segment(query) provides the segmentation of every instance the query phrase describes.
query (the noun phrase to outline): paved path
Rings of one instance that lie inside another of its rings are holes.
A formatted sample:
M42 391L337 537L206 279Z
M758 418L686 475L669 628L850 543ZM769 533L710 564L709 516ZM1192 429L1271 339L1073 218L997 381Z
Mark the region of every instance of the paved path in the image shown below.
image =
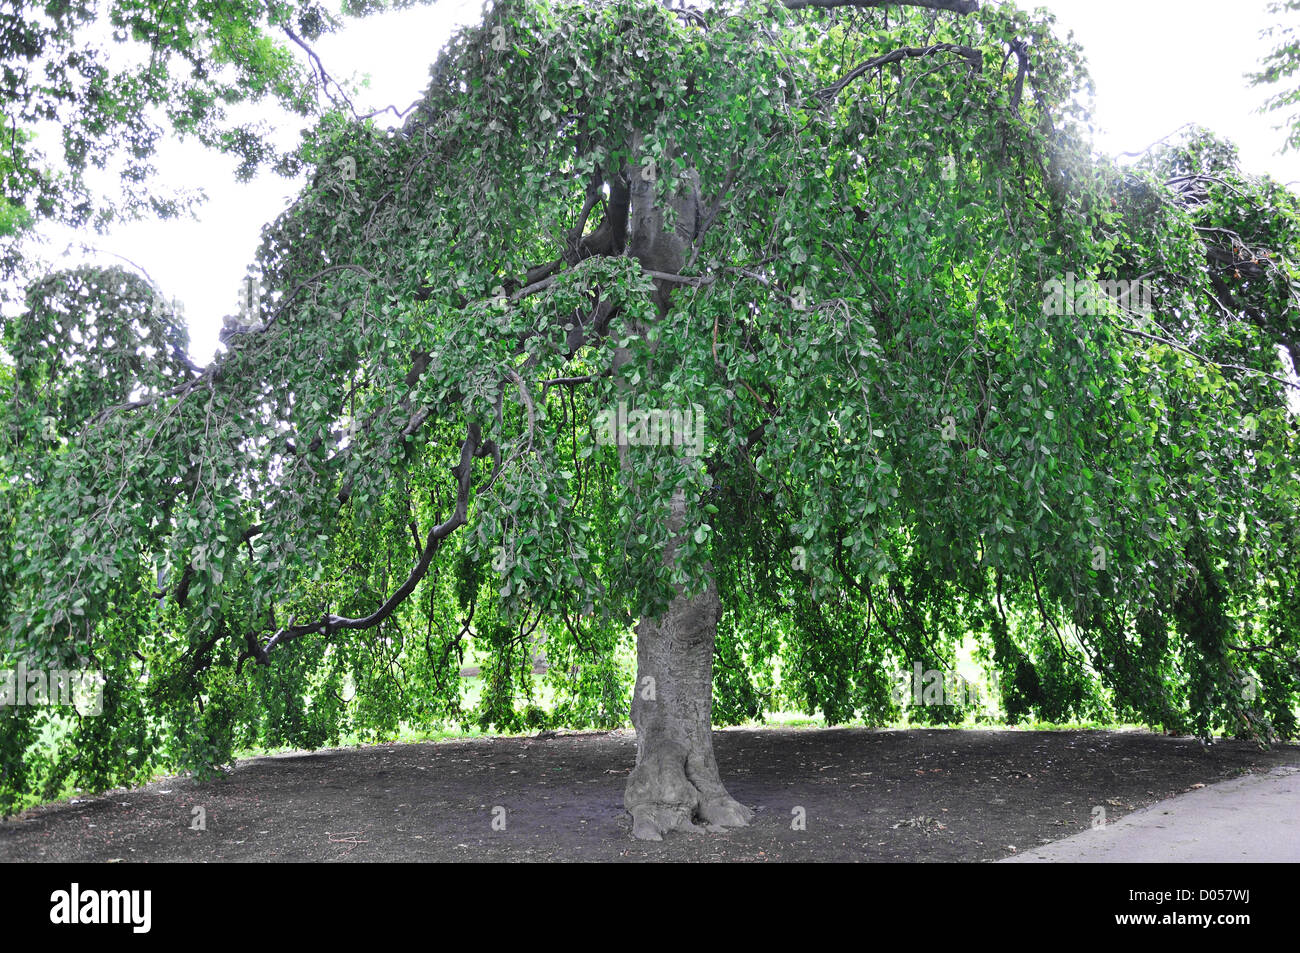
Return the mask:
M1144 808L1108 825L1032 849L1002 862L1082 862L1086 863L1199 862L1300 862L1300 769L1283 767L1264 774L1252 774L1207 786Z

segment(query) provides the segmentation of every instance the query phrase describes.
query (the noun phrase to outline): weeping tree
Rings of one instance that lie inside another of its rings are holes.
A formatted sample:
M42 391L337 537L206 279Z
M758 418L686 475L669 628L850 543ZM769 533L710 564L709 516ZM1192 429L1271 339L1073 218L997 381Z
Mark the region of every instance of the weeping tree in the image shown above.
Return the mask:
M36 743L55 713L28 705L0 712L4 803L64 784L128 783L160 764L202 769L252 745L323 746L349 730L378 737L404 723L452 719L500 730L633 723L638 751L624 794L635 837L747 823L753 813L727 793L712 750L712 726L757 718L789 701L832 722L898 717L897 671L949 668L963 639L975 639L1008 718L1120 717L1187 731L1292 737L1300 683L1297 431L1287 400L1297 324L1297 199L1280 185L1242 173L1229 146L1201 133L1123 169L1092 155L1080 50L1054 36L1050 15L966 0L792 0L670 9L654 1L500 0L440 53L426 94L399 130L332 111L312 135L312 181L266 232L240 315L227 320L222 356L202 371L175 361L176 324L164 308L129 305L124 274L57 275L29 289L26 313L4 332L3 610L11 661L93 666L105 675L102 714L66 718L52 755ZM482 698L466 708L458 673L469 645L484 657ZM533 648L544 635L551 706L542 706L532 674ZM912 720L950 722L962 708L921 706ZM619 667L631 639L636 670Z

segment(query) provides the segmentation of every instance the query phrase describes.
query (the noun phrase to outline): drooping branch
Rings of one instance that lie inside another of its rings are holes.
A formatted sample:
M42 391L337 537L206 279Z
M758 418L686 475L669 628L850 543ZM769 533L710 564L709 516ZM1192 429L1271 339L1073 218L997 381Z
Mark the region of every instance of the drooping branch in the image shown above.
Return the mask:
M1233 363L1219 362L1198 353L1175 341L1135 328L1119 325L1116 330L1166 346L1192 357L1205 364L1222 369L1235 371L1264 377L1288 387L1300 391L1300 383L1282 377L1259 369Z
M467 436L462 443L459 463L453 470L457 483L456 503L452 514L444 521L431 528L415 565L404 582L372 614L357 618L342 617L327 613L319 621L301 625L290 623L276 632L264 645L250 646L249 651L241 654L240 664L250 656L262 664L269 664L268 654L276 647L304 635L316 633L327 634L338 629L366 629L381 624L408 598L428 572L434 556L445 539L466 523L471 485L472 464L481 441L481 427L474 422L467 426Z
M214 361L201 371L197 377L163 391L135 400L107 407L89 419L88 426L94 426L117 414L150 406L162 400L173 397L184 398L204 384L220 380L224 373L224 365L219 361ZM263 324L253 328L243 329L225 329L222 335L239 334L258 335L267 333L298 293L323 277L342 271L351 271L373 280L374 275L366 269L357 265L345 263L326 267L298 283L284 298L276 309Z
M863 62L856 67L834 84L816 91L813 95L825 101L833 100L844 88L856 79L871 70L912 58L918 58L944 52L956 53L965 59L972 72L981 72L983 64L983 53L971 47L955 44L944 43L923 47L909 47L901 48Z
M584 235L587 223L592 212L603 197L602 186L604 181L599 174L595 172L587 188L583 207L575 224L566 237L568 249L576 252Z
M597 174L588 185L576 225L565 236L566 246L559 258L528 268L521 284L511 279L504 283L510 304L516 304L525 298L550 288L566 265L571 267L584 259L601 255L610 256L622 255L626 246L630 200L629 182L624 174L616 174L608 181L609 193L602 222L593 232L582 234L591 213L602 197L602 178ZM612 316L613 308L606 301L598 304L591 321L584 322L580 313L557 316L557 320L573 325L569 343L570 353L574 352L585 340L585 327L592 327L603 333ZM429 352L418 351L413 354L413 366L407 377L407 387L413 387L423 373L430 357ZM426 286L416 296L418 300L427 300L432 290Z
M603 196L600 176L595 176L587 188L582 209L575 227L565 237L566 247L561 255L551 261L529 268L520 287L509 294L512 304L531 294L550 286L548 280L557 275L566 264L572 266L584 259L600 255L615 256L621 255L625 249L630 198L630 190L625 174L616 174L608 181L609 193L605 206L605 213L600 225L590 233L582 234L590 215ZM514 282L506 282L507 289L514 287Z
M791 10L810 9L832 9L844 7L852 7L861 9L878 8L888 6L913 6L965 15L978 11L978 0L783 0L783 5Z
M342 86L330 76L318 54L296 33L288 25L281 28L292 42L305 52L313 66L321 85L321 90L334 106L340 107L340 103L330 91L331 85L336 89L353 118L360 121L361 117L357 113L354 105Z

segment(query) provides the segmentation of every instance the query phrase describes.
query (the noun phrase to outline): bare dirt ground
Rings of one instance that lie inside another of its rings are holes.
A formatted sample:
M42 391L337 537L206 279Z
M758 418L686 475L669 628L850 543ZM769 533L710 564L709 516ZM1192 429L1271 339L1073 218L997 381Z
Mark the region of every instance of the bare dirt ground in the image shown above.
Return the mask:
M135 790L38 808L0 824L0 861L142 862L147 861L993 861L1089 828L1098 806L1111 822L1141 807L1206 784L1283 765L1300 765L1300 747L1291 745L1264 752L1245 742L1221 741L1207 748L1194 740L1130 732L1073 732L823 729L731 729L715 732L717 757L732 795L758 810L753 827L716 834L671 833L662 843L634 842L622 803L623 787L636 753L632 732L563 734L550 738L508 738L376 746L241 760L224 778L202 783L178 777ZM207 830L192 830L196 808L203 808Z

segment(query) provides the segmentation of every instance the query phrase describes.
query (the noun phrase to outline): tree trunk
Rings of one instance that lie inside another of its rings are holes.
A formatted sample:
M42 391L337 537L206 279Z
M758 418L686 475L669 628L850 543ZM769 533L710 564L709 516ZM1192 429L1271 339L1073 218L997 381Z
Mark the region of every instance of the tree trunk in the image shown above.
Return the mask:
M701 830L697 820L712 829L747 825L754 813L733 799L721 783L712 744L712 659L721 603L712 577L703 592L689 597L679 588L663 617L643 620L636 626L638 665L630 716L637 733L637 762L625 788L624 803L633 819L633 835L639 839L660 840L665 832L676 829ZM680 490L673 497L669 529L672 536L665 559L672 560L684 520L685 500Z
M624 803L633 819L633 835L639 839L660 840L665 832L676 829L700 830L697 820L712 829L747 825L754 813L731 798L720 780L712 745L712 662L720 605L716 585L710 576L704 592L688 597L679 587L666 612L657 619L643 618L637 626L638 668L630 715L637 734L637 762L625 788ZM633 140L634 161L629 177L630 214L627 253L637 258L645 269L679 274L700 227L699 179L692 171L683 176L681 187L671 200L676 216L675 228L665 230L662 212L655 205L654 174L642 174L640 135ZM680 489L672 497L665 561L672 562L685 521L686 499ZM660 318L666 314L673 285L658 280L657 304ZM614 373L630 358L621 347L614 355ZM626 466L627 447L620 447L620 456Z

